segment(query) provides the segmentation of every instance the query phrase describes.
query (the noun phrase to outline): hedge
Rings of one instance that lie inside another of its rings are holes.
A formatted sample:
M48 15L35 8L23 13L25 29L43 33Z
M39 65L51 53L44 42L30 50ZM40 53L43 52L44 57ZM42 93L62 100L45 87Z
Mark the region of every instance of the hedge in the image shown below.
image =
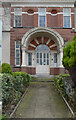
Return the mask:
M30 75L29 75L26 73L18 72L14 72L16 73L12 73L12 75L10 74L5 74L7 73L2 74L2 96L3 94L2 99L4 105L10 104L14 104L15 103L16 104L19 99L20 99L22 95L25 91L26 86L29 85L30 79Z
M65 85L64 81L65 83L65 78L71 76L69 74L66 74L62 75L54 76L54 83L56 87L57 85L57 87L61 92L62 94L66 99L68 96L66 92Z

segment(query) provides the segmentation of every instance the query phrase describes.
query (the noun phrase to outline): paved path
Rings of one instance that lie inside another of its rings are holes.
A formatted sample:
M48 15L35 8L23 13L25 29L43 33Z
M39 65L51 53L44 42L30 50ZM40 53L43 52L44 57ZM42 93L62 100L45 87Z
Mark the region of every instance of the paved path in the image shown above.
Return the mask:
M25 96L23 100L17 110L14 116L16 117L14 118L65 118L70 117L72 116L66 105L63 100L59 93L53 84L54 83L48 82L31 82L31 84L29 90Z

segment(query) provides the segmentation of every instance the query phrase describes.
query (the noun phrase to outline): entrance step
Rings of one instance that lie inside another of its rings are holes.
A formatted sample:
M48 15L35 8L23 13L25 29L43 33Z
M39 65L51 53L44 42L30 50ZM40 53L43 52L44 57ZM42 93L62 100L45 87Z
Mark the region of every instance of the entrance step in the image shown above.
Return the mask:
M34 75L36 76L31 76L31 81L34 82L53 82L54 81L53 77L54 79L54 76L48 75L49 76L45 75L47 76L43 75L45 76L41 75Z

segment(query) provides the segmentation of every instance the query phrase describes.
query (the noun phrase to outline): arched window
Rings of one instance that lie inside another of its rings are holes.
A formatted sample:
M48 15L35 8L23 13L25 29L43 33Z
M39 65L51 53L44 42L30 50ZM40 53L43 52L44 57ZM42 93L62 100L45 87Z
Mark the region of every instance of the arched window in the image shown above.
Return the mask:
M45 45L40 45L35 49L38 51L49 51L49 47Z

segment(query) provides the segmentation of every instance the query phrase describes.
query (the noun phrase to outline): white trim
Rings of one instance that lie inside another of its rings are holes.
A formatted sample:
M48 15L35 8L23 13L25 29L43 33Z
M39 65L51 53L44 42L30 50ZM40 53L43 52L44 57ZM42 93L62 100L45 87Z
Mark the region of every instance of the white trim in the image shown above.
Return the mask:
M51 48L56 46L56 44L55 44L54 44L49 47Z
M68 0L68 1L65 0L63 1L61 0L58 1L58 0L52 0L52 1L51 0L50 1L45 1L43 0L43 1L40 0L40 1L24 1L22 2L22 0L20 1L15 0L14 2L13 1L11 5L12 7L74 7L74 2L75 2L75 0ZM2 2L3 2L3 1ZM17 2L16 1L17 1Z
M46 44L48 45L51 40L49 39Z
M36 46L30 43L29 45L35 48L36 48Z
M44 42L44 36L42 36L41 41L43 45Z
M46 12L46 15L50 15L54 16L59 15L63 15L63 12L59 12L55 14L53 14L50 12ZM38 12L33 12L35 13L30 14L27 12L22 12L22 14L33 15L38 14ZM11 12L11 14L14 14L14 12ZM71 12L71 14L74 14L74 12Z
M36 38L35 40L38 45L39 43L37 39Z

